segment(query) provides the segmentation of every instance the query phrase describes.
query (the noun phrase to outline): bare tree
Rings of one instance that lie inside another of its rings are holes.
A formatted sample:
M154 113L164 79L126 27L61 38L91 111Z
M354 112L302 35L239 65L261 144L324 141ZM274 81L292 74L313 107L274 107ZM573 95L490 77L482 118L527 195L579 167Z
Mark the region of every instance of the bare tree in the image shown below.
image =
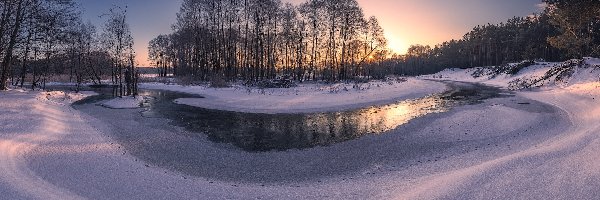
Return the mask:
M128 70L132 69L132 66L126 68L126 65L131 64L130 59L133 55L133 38L131 34L129 26L126 20L127 16L127 7L123 8L119 7L115 7L110 10L104 29L103 36L104 42L113 59L113 63L112 80L113 84L117 85L115 92L115 96L123 96L131 89L126 88L127 83L123 84L125 80L132 80L131 76L136 73ZM131 77L124 77L127 73Z
M8 2L7 9L12 10L13 7L17 7L14 16L14 23L11 31L8 45L4 52L4 57L1 64L2 72L0 76L0 90L6 90L8 86L8 71L12 61L14 48L17 42L17 38L23 21L25 3L26 0L19 0L14 3L11 1ZM4 30L2 30L2 35L4 35ZM4 29L4 25L2 28Z
M236 80L240 78L250 82L276 78L278 76L288 76L299 81L321 78L333 81L349 79L355 76L368 76L368 70L357 70L370 58L381 54L386 48L381 28L375 20L365 18L356 0L311 0L298 6L290 4L282 4L280 0L184 0L176 22L173 27L175 32L168 36L158 36L150 45L151 60L163 68L178 69L177 76L190 76L198 80L205 81L216 79Z

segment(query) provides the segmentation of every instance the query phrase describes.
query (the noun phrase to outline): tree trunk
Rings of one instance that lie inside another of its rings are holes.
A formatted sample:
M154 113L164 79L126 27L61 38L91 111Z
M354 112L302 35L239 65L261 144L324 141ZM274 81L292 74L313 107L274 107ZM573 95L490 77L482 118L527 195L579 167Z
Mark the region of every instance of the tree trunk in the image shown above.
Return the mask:
M2 73L0 79L0 90L4 90L8 89L7 87L8 75L8 71L10 67L12 60L14 46L15 46L18 34L19 33L22 20L23 16L23 8L24 0L19 0L18 5L17 11L15 16L16 18L15 24L11 35L9 44L6 50L5 56L2 63Z
M27 40L25 46L25 50L24 55L21 72L20 81L20 87L22 88L24 84L25 76L26 78L27 69L27 65L28 57L30 49L30 45L32 36L32 32L31 31L28 33Z

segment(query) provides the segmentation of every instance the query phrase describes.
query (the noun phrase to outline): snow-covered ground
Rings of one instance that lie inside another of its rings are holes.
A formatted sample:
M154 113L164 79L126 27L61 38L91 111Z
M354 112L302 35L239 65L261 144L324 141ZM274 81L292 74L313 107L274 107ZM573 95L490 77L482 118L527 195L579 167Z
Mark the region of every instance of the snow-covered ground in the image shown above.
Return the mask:
M137 119L129 119L139 111L133 110L116 110L90 105L88 112L73 109L69 104L90 94L12 90L0 93L0 192L2 199L285 199L574 199L596 199L600 194L600 111L600 88L594 68L581 68L564 84L555 85L549 84L539 89L517 92L515 97L493 99L481 104L464 106L445 113L425 116L386 134L370 136L326 147L279 152L249 153L202 140L191 146L173 146L169 148L209 157L218 163L196 163L198 168L207 167L233 173L236 167L249 168L242 176L259 176L262 171L285 177L290 169L310 172L314 170L328 170L334 175L296 182L292 179L284 183L269 183L222 180L217 177L207 178L169 169L170 163L159 164L146 161L130 153L132 146L121 144L112 134L124 126L143 134L163 135L170 138L187 138L185 130L167 127L168 122L157 119L145 123L165 126L147 127ZM174 90L204 95L210 99L237 104L229 109L268 112L275 112L274 107L289 111L317 109L308 105L318 104L320 109L345 108L428 94L445 90L444 86L436 82L409 79L409 83L397 83L384 90L320 89L316 86L304 86L292 90L276 89L250 92L231 89L218 89L155 85L147 85L143 87ZM518 77L540 76L548 67L539 65L527 68L513 76L474 79L464 70L445 71L434 76L450 80L487 83L507 87L509 82ZM285 101L292 99L300 100L303 95L313 98L334 97L338 100L304 100L305 104ZM115 113L119 116L107 120L92 113ZM154 139L149 138L133 142L142 146ZM252 104L257 101L269 102L269 107ZM178 155L145 155L150 156L182 156ZM235 95L246 95L238 100ZM217 107L226 103L211 105Z
M68 136L73 135L73 130L87 123L80 121L76 121L77 117L76 112L70 107L70 103L81 99L93 93L77 94L58 92L44 92L17 90L11 90L4 92L0 92L0 129L0 192L5 199L21 199L25 198L42 199L58 199L76 197L73 193L47 182L36 175L28 164L28 156L37 149L45 147L52 142L61 140ZM85 134L85 132L74 132L78 134Z
M474 76L474 73L479 72L477 71L489 72L491 68L483 68L481 67L477 68L463 69L451 68L435 74L420 76L420 78L438 80L447 80L469 82L476 82L499 86L505 88L509 88L511 82L518 80L534 80L545 76L547 72L553 69L554 67L564 65L570 61L565 62L537 62L533 65L526 67L513 75L505 74ZM556 76L549 77L549 79L542 81L535 85L548 89L557 87L562 88L577 84L582 84L600 81L600 59L596 58L584 58L582 66L574 67L571 75L566 79L556 81ZM515 63L510 65L515 65Z
M553 77L545 81L536 89L517 92L517 95L549 104L557 107L564 111L568 117L571 125L559 134L529 148L467 167L442 173L425 176L415 181L411 188L399 189L396 197L411 199L418 198L427 199L440 198L463 199L594 199L598 197L600 189L600 157L597 153L600 149L600 86L600 59L592 58L586 58L583 63L586 67L576 67L571 76L565 80L557 81ZM449 69L433 75L421 76L424 78L484 83L508 88L511 82L518 79L534 79L544 76L552 67L564 63L539 63L526 68L514 75L500 75L496 77L479 77L475 78L471 75L478 69ZM507 120L521 116L517 115L499 119ZM539 126L532 126L534 130L544 128Z
M49 93L12 91L1 95L2 109L3 133L0 138L0 149L2 160L0 176L0 190L5 198L64 199L96 198L101 199L188 199L192 198L219 199L280 199L284 198L299 199L386 199L397 198L396 191L424 175L448 170L443 165L455 170L458 161L462 163L479 163L479 158L468 162L460 161L479 154L471 151L467 154L462 153L464 145L423 152L420 141L442 144L461 138L475 140L479 137L490 138L476 132L466 138L462 133L438 137L449 126L455 126L456 121L447 121L461 112L452 113L433 122L426 118L419 122L427 124L428 130L417 125L401 130L407 134L389 134L367 137L333 146L281 152L249 153L213 145L208 141L200 142L193 152L200 152L231 164L225 165L199 162L197 168L208 167L232 173L239 167L247 171L268 172L285 177L290 175L289 170L327 170L338 175L295 182L293 178L284 183L254 182L223 180L216 178L197 177L163 168L153 163L147 163L129 153L131 146L121 145L111 134L118 126L96 118L67 106L70 101L64 93L57 92ZM136 119L127 119L138 112L134 110L112 110L96 106L96 112L114 112L108 121L122 124L142 134L162 135L171 139L189 137L172 132L171 128L156 129L142 124ZM483 116L485 108L493 108L500 115L527 115L521 111L490 104L468 113ZM546 121L544 116L531 113L532 121L514 119L522 127ZM481 130L492 133L497 126L482 126ZM469 115L465 115L460 123L473 123ZM187 145L170 147L192 152ZM467 148L476 147L477 143L468 143ZM459 160L453 159L454 154L463 155ZM150 124L166 124L166 122L151 121ZM138 142L146 143L154 140L150 138ZM501 137L501 132L493 137ZM250 173L244 176L254 176Z
M180 99L176 103L212 109L247 112L252 113L290 113L321 112L361 108L373 105L389 104L396 101L417 98L444 91L448 88L442 83L421 80L412 78L408 78L406 82L390 81L377 81L360 84L337 84L333 85L317 84L301 84L297 87L291 88L261 89L238 86L227 88L213 88L202 86L191 86L169 85L158 83L149 83L141 84L140 88L168 90L200 95L206 98Z
M523 96L553 105L565 111L571 124L561 133L535 145L527 147L522 150L463 168L426 176L417 179L411 187L400 189L394 196L409 199L419 198L424 199L443 198L456 199L597 199L600 190L600 157L597 153L600 149L600 99L600 82L589 82L576 84L563 88L556 88L535 92L522 92ZM507 116L503 119L510 119L516 116ZM533 126L532 130L544 128Z

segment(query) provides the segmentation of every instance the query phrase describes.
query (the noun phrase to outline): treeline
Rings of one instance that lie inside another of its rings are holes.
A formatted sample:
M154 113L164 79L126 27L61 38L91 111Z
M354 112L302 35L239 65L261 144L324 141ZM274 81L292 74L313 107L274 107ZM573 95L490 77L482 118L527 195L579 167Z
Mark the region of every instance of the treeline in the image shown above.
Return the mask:
M465 68L484 66L494 66L525 60L558 61L586 56L600 56L600 2L591 0L544 0L547 6L543 12L524 17L515 17L499 24L489 24L475 27L460 39L448 41L434 46L412 45L405 55L391 55L386 46L386 40L376 18L365 18L356 0L310 0L297 6L282 3L278 0L184 0L172 34L159 36L150 42L149 52L151 61L160 66L162 76L172 75L192 77L197 80L206 81L214 79L253 81L285 76L298 80L317 80L336 81L357 78L381 78L388 74L415 75L434 73L450 67Z
M0 50L1 66L0 89L6 89L11 85L23 87L25 83L30 84L32 88L40 87L44 88L47 81L53 78L63 77L63 81L75 82L79 84L86 82L101 84L102 80L112 77L113 84L119 84L124 77L123 67L133 67L132 39L125 20L125 9L116 8L112 10L103 17L107 19L103 31L98 33L97 28L89 22L83 23L77 4L71 0L1 0L0 5ZM127 92L125 87L121 85L118 95L123 95Z
M490 24L476 27L459 40L453 40L434 46L414 45L410 47L406 55L394 57L383 63L393 69L396 74L415 75L434 73L450 67L457 68L466 68L484 66L496 66L512 62L518 62L524 60L560 61L571 58L580 58L586 56L600 56L600 1L584 0L572 0L568 1L552 0L546 0L547 6L544 12L526 17L516 17L499 24Z
M388 62L396 62L397 73L411 75L434 73L449 67L460 68L466 68L484 66L496 66L511 62L526 60L542 59L550 61L562 60L565 56L564 51L552 46L547 42L547 38L557 35L559 32L558 28L551 24L549 16L545 13L527 17L516 17L499 24L489 24L475 27L460 40L453 40L439 44L433 47L421 45L414 45L410 47L407 53L404 57L397 57Z
M372 76L378 72L378 63L387 57L388 52L383 30L375 17L366 18L356 0L310 0L297 6L290 4L282 4L280 0L184 0L172 34L159 36L149 43L150 60L160 67L162 76L171 75L192 77L196 80L207 81L214 79L254 81L285 76L299 81L308 80L322 80L333 81Z

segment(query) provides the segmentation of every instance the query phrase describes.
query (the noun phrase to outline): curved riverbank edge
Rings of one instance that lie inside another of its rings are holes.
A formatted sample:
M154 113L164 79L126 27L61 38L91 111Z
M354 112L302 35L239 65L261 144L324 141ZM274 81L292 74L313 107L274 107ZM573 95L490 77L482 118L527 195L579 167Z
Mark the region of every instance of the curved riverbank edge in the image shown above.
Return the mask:
M405 82L387 81L375 81L359 84L302 84L294 88L262 89L242 88L238 87L228 88L209 88L197 86L186 86L155 84L142 84L140 88L149 89L156 89L200 95L205 98L184 98L175 100L175 103L209 109L249 113L277 114L290 113L309 113L353 110L371 106L385 105L404 100L419 98L449 90L446 84L436 81L423 80L409 77Z
M96 106L76 110L44 104L44 108L53 110L38 118L55 123L60 116L71 116L66 120L60 120L67 128L58 135L41 130L30 133L47 140L28 140L26 145L36 144L35 148L21 154L5 154L21 163L17 167L20 182L13 182L6 170L0 174L0 191L13 197L52 198L59 194L61 199L94 198L122 199L127 198L177 198L246 199L251 198L338 199L461 198L484 198L488 197L521 198L594 198L599 187L597 153L600 148L597 123L599 110L592 106L600 97L600 93L584 89L580 91L546 91L518 94L514 97L489 100L482 104L465 106L446 113L427 116L421 120L416 120L392 133L362 138L345 143L310 150L273 153L263 153L275 163L285 155L301 158L314 152L326 152L343 155L331 162L354 163L369 157L374 161L357 171L339 168L347 173L304 180L292 180L284 183L276 182L270 183L226 180L222 177L199 177L167 167L171 164L160 157L165 154L146 154L165 162L155 163L140 159L141 147L157 144L150 140L135 140L144 137L131 134L118 138L113 131L124 126L140 135L153 131L150 135L165 133L164 137L186 137L185 131L175 127L161 126L169 123L159 119L144 122L134 117L117 123L120 118L109 119L102 117L109 109ZM225 145L195 141L196 148L169 147L178 150L206 153L222 152L226 155L245 154ZM2 148L12 148L11 144L23 142L18 131L1 135ZM123 118L140 114L134 110L110 110L124 114ZM320 164L323 158L301 163L299 168ZM135 141L129 144L121 143L127 137ZM166 145L158 145L154 151L163 151ZM221 165L220 170L230 170L227 165ZM153 130L153 126L142 125L153 124L162 129ZM36 126L37 121L30 121L31 128ZM427 151L432 144L437 144L433 150ZM47 187L36 187L40 181ZM538 106L535 100L546 103ZM404 148L397 147L405 144L411 145ZM8 109L17 114L21 111ZM222 157L226 160L236 157Z
M155 166L211 180L255 184L284 184L307 183L347 177L356 178L370 178L389 173L408 170L412 172L424 170L413 167L448 161L457 156L477 156L478 160L452 164L462 166L490 159L490 155L505 155L533 145L560 133L563 127L568 127L569 120L557 108L516 95L516 96L486 100L485 103L458 107L447 113L432 114L412 121L389 133L369 136L329 146L300 150L277 151L257 153L245 152L229 144L213 143L205 137L198 137L179 128L169 128L169 121L160 118L144 119L135 111L99 109L92 105L79 106L78 109L110 125L112 137L127 149L129 153Z
M597 197L600 186L600 158L596 152L600 151L600 127L597 123L600 119L600 107L597 106L600 100L600 83L596 82L577 84L564 88L546 88L533 91L519 93L524 97L537 100L556 107L560 108L569 120L570 124L562 132L540 143L510 154L466 167L441 173L427 175L415 180L411 183L395 189L384 196L405 199L433 199L437 198L458 199L484 199L497 198L520 199L592 199Z

